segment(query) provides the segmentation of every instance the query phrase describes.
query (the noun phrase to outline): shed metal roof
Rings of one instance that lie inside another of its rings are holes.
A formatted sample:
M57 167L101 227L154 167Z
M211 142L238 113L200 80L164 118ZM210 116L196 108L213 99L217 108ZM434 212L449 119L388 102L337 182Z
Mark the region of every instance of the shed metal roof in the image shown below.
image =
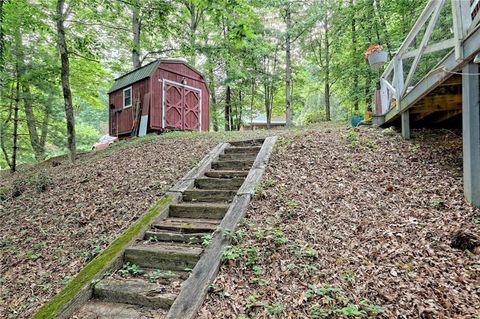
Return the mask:
M161 61L162 60L156 60L139 68L128 73L116 79L113 85L109 90L108 93L111 93L141 80L149 77L156 68Z

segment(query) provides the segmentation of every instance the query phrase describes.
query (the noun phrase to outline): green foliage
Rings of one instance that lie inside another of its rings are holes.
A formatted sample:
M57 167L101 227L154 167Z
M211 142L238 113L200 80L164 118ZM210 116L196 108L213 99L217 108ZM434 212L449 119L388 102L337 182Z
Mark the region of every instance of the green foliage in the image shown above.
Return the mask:
M138 265L130 263L131 262L126 262L122 267L122 268L118 270L118 273L125 277L130 276L128 275L137 276L142 275L144 272Z
M29 184L33 187L34 187L37 192L44 192L47 188L52 182L51 178L46 174L41 172L31 176L28 180L28 184Z
M158 279L163 278L170 278L175 276L175 273L171 271L167 271L156 270L149 272L148 272L143 275L148 279L148 281L153 283L157 281Z

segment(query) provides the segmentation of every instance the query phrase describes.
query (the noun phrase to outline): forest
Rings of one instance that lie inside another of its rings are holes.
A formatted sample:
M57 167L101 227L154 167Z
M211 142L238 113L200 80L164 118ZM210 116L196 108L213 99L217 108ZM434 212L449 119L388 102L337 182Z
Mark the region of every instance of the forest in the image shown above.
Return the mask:
M304 125L322 121L345 120L372 107L374 91L381 70L370 68L362 53L372 44L382 44L391 54L398 48L425 4L425 0L119 0L0 0L0 168L14 170L17 164L38 162L50 157L67 154L73 162L77 153L89 151L98 137L106 133L108 125L107 91L116 77L161 57L181 57L201 71L208 80L211 93L211 130L238 130L240 125L257 115L286 115L288 125Z

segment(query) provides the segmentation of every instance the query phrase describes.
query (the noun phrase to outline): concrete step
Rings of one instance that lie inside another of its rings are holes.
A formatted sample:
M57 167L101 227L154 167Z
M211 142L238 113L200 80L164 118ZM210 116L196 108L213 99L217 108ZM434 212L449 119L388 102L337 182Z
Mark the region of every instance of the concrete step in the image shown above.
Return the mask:
M157 308L159 307L152 308L144 306L133 305L122 303L115 303L94 299L90 300L74 313L70 318L73 319L147 319L145 318L154 319L160 319L165 317L168 309Z
M172 231L160 230L154 229L146 232L145 235L145 239L150 240L168 242L175 242L190 243L195 244L203 242L203 238L205 235L205 233L184 233Z
M111 302L119 303L123 303L153 307L169 308L173 303L176 297L176 294L171 293L171 288L138 279L132 280L133 279L117 280L119 279L106 278L97 283L94 287L94 296L99 299Z
M245 154L239 153L231 153L229 154L220 154L218 158L219 161L241 160L247 160L254 161L256 158L257 154L255 153L249 153Z
M245 154L250 153L250 154L254 153L255 154L259 152L261 148L261 146L246 146L244 147L230 147L225 149L224 153L226 154L237 153L241 153Z
M186 202L177 204L169 206L169 217L186 218L191 218L214 219L222 219L228 210L229 206L228 204L206 203L189 203Z
M249 171L245 171L227 170L211 170L205 172L205 176L207 177L214 178L230 178L241 177L245 177L248 175Z
M183 201L190 202L230 202L235 196L237 191L231 190L209 190L193 189L184 191L183 196Z
M231 160L233 161L216 161L212 162L211 167L212 169L217 170L250 170L253 164L253 161L252 161Z
M263 144L264 140L265 139L252 139L254 140L238 141L233 141L228 143L232 146L238 147L255 146L260 146Z
M179 218L168 218L161 221L156 222L152 225L152 229L157 230L163 230L174 231L182 233L194 233L211 232L215 231L218 226L220 222L219 220L207 219L180 218Z
M238 190L242 185L245 179L246 178L234 178L230 179L216 178L197 178L195 181L195 187L201 189L208 189L231 190Z
M125 262L129 262L144 268L152 268L176 271L184 271L193 268L198 260L203 250L201 247L170 243L154 243L150 244L140 244L129 247L125 250L124 258Z

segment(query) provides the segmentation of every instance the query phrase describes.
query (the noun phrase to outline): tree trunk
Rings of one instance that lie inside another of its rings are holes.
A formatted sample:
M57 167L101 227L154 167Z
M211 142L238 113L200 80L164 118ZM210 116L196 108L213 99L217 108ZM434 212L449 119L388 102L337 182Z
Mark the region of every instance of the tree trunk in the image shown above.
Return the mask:
M1 94L3 87L4 81L3 77L4 63L4 45L5 41L4 30L3 28L4 24L3 19L4 21L4 6L5 0L0 0L0 94Z
M250 128L252 128L253 122L253 112L255 97L255 79L252 80L251 90L251 94L250 109Z
M37 123L35 115L33 109L33 103L30 89L29 85L24 83L22 86L23 99L24 103L24 108L29 135L29 139L37 161L45 160L45 148L46 136L48 132L48 122L49 116L47 106L46 108L42 125L42 132L41 138L38 134L37 129Z
M13 128L13 142L11 162L10 169L13 174L16 170L17 159L18 147L18 120L19 122L18 115L19 111L20 89L20 83L19 85L20 80L19 67L17 62L16 69L17 73L16 86L16 90L14 107Z
M191 58L190 62L194 67L196 63L196 42L197 20L197 9L194 3L190 2L189 2L187 6L188 10L190 14L189 31L190 31L189 38L189 43L191 54Z
M356 30L355 6L354 0L350 0L351 20L351 29L352 37L351 35L352 47L352 61L358 61L358 52L357 48L358 44ZM355 111L359 111L359 101L358 96L359 78L358 73L356 68L354 68L353 81L352 80L353 102L353 107Z
M64 22L65 18L64 13L65 0L58 0L56 10L57 18L56 25L57 23L58 43L61 60L61 76L62 88L64 100L66 117L67 127L67 141L69 152L69 160L73 163L75 162L76 154L75 127L75 122L74 113L69 78L69 60L65 33Z
M242 123L242 119L243 103L243 98L242 91L240 88L239 93L239 102L238 106L237 117L236 130L240 130L240 127Z
M209 78L209 84L211 95L211 103L210 107L211 113L210 112L213 125L213 129L216 133L219 129L218 125L217 110L216 89L214 75L213 67L211 61L209 61L208 66L209 64L208 70Z
M141 27L140 14L140 10L137 4L133 4L132 9L132 31L133 37L132 58L133 68L136 69L141 67L140 58L140 41Z
M330 68L329 70L330 62L330 54L329 49L330 51L329 34L329 28L328 13L326 13L324 17L325 43L325 52L324 56L325 60L325 70L324 68L325 76L324 88L325 110L325 115L326 121L331 121L330 100Z
M231 89L229 85L226 87L226 91L225 110L225 131L229 131L232 129L231 122Z
M11 120L14 106L13 105L14 100L11 97L8 110L8 114L4 122L0 124L2 124L0 128L0 146L6 162L9 167L11 167L11 161L5 143L5 129L10 121ZM9 96L13 96L14 88L15 87L14 83L12 83L12 87Z
M292 95L291 91L292 81L291 51L291 31L292 27L291 12L291 8L290 1L288 1L286 9L285 19L286 25L285 49L286 57L285 86L286 84L286 125L291 127L293 118L292 109Z

